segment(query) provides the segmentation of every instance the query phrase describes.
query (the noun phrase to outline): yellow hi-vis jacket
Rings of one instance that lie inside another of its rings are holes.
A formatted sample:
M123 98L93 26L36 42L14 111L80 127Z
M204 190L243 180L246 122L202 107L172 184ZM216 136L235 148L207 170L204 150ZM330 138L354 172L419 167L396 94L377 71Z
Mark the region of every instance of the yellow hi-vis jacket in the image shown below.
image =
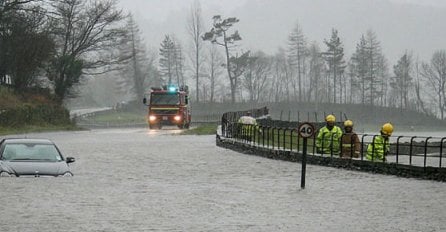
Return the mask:
M373 142L368 145L366 158L371 161L375 161L379 162L380 160L382 163L385 154L390 150L390 146L389 139L384 138L382 135L379 135L374 137Z
M243 131L239 132L246 136L251 137L253 133L254 132L261 132L259 127L258 127L256 119L250 116L243 116L239 118L238 123L242 124L241 126L241 130ZM252 129L253 131L251 131Z
M324 154L331 154L332 150L334 154L339 154L340 142L342 135L343 134L342 129L337 126L332 126L334 127L330 130L325 126L320 129L318 134L316 138L316 146L318 151L323 153Z

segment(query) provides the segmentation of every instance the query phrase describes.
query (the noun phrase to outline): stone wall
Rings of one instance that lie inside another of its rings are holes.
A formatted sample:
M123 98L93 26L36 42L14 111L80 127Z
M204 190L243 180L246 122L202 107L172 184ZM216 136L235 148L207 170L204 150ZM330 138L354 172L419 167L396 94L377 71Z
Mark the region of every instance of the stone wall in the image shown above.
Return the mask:
M441 181L446 181L446 168L422 167L405 165L393 163L386 163L372 162L365 160L345 159L308 155L307 158L307 164L319 165L324 166L348 169L349 170L353 170L399 176ZM231 139L227 139L220 137L217 133L216 138L216 144L221 147L233 150L244 154L260 156L265 158L288 161L295 162L301 162L302 158L302 153L258 147L252 146L249 144L238 142Z

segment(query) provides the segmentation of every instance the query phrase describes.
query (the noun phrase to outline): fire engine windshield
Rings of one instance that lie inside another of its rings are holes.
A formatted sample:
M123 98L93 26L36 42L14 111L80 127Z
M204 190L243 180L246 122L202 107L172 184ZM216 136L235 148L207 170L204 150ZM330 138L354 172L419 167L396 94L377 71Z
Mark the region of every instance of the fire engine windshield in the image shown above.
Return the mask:
M151 105L179 105L180 97L179 99L179 94L156 94L152 93L151 98Z

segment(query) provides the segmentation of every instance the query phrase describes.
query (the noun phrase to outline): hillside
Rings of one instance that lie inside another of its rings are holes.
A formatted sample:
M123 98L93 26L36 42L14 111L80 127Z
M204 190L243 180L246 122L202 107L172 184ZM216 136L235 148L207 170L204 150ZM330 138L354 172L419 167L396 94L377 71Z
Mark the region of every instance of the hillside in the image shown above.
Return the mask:
M396 126L399 130L410 131L416 130L423 131L437 131L446 129L446 121L437 119L439 118L409 110L403 110L385 107L377 107L343 104L325 104L303 103L276 103L256 104L238 103L236 104L224 103L218 104L192 104L192 113L197 115L212 114L221 114L225 112L244 110L266 106L269 108L272 119L278 119L294 121L320 121L324 121L324 115L332 113L336 115L338 121L348 118L354 121L358 132L359 131L378 130L381 125L386 122L390 122Z

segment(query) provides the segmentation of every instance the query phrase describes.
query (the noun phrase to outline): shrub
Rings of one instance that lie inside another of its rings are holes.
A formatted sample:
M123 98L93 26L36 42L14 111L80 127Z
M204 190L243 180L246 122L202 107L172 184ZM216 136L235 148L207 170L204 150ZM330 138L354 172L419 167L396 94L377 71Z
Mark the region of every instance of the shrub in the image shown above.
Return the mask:
M0 127L19 128L24 126L35 125L43 126L50 125L68 125L72 124L70 119L68 110L51 100L49 94L41 93L28 93L24 94L20 97L7 88L2 87L0 90Z

